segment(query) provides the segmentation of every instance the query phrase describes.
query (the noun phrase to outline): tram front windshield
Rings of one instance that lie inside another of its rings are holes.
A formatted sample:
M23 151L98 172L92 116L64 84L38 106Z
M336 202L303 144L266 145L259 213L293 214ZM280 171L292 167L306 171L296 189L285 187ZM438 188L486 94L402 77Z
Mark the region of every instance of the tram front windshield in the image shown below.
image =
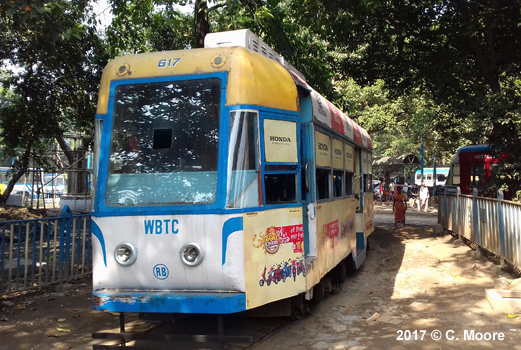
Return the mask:
M213 78L181 81L120 85L115 90L105 203L109 206L133 206L175 204L206 204L215 202L217 191L217 180L219 125L219 116L221 85L220 79Z

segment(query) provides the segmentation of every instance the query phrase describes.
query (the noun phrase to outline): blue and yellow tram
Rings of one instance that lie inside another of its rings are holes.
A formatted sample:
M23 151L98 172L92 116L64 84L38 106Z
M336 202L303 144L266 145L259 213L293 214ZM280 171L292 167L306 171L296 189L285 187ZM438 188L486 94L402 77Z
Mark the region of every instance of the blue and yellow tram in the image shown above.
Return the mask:
M359 266L365 258L368 237L373 231L373 212L371 162L371 139L365 131L309 86L300 74L248 30L207 35L207 48L141 54L117 58L108 64L103 73L95 122L95 197L93 214L93 283L96 309L117 312L163 313L236 313L278 301L319 298L324 292L326 275L345 275L346 266Z

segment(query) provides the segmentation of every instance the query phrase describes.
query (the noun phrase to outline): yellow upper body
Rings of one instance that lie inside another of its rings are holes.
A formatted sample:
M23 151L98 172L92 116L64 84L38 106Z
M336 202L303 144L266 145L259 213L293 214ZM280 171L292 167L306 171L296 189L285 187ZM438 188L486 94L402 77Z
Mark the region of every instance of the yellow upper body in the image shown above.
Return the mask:
M107 114L110 86L112 81L153 78L172 76L207 74L222 72L228 72L226 106L241 105L254 105L290 111L298 111L298 96L296 86L287 70L280 64L270 59L243 47L223 47L214 48L156 52L119 57L107 64L103 73L100 86L97 114Z

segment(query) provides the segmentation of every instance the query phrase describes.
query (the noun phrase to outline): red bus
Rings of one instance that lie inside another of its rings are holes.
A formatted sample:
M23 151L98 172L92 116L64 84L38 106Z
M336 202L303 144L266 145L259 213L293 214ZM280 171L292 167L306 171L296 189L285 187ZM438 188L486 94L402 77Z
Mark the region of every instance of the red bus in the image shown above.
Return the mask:
M494 151L491 145L470 145L459 148L451 163L449 174L445 187L446 193L456 193L456 189L459 187L462 194L472 194L472 189L481 187L492 179L498 171L500 164L505 158L494 156Z

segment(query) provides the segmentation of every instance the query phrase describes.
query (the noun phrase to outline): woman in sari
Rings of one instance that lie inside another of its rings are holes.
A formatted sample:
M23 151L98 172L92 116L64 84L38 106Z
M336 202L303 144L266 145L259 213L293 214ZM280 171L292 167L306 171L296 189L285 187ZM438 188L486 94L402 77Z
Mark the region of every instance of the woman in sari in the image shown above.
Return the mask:
M399 228L398 227L398 223L402 223L404 227L405 225L405 216L407 208L406 198L405 193L400 192L402 191L397 190L394 196L393 205L393 210L395 218L395 229Z

